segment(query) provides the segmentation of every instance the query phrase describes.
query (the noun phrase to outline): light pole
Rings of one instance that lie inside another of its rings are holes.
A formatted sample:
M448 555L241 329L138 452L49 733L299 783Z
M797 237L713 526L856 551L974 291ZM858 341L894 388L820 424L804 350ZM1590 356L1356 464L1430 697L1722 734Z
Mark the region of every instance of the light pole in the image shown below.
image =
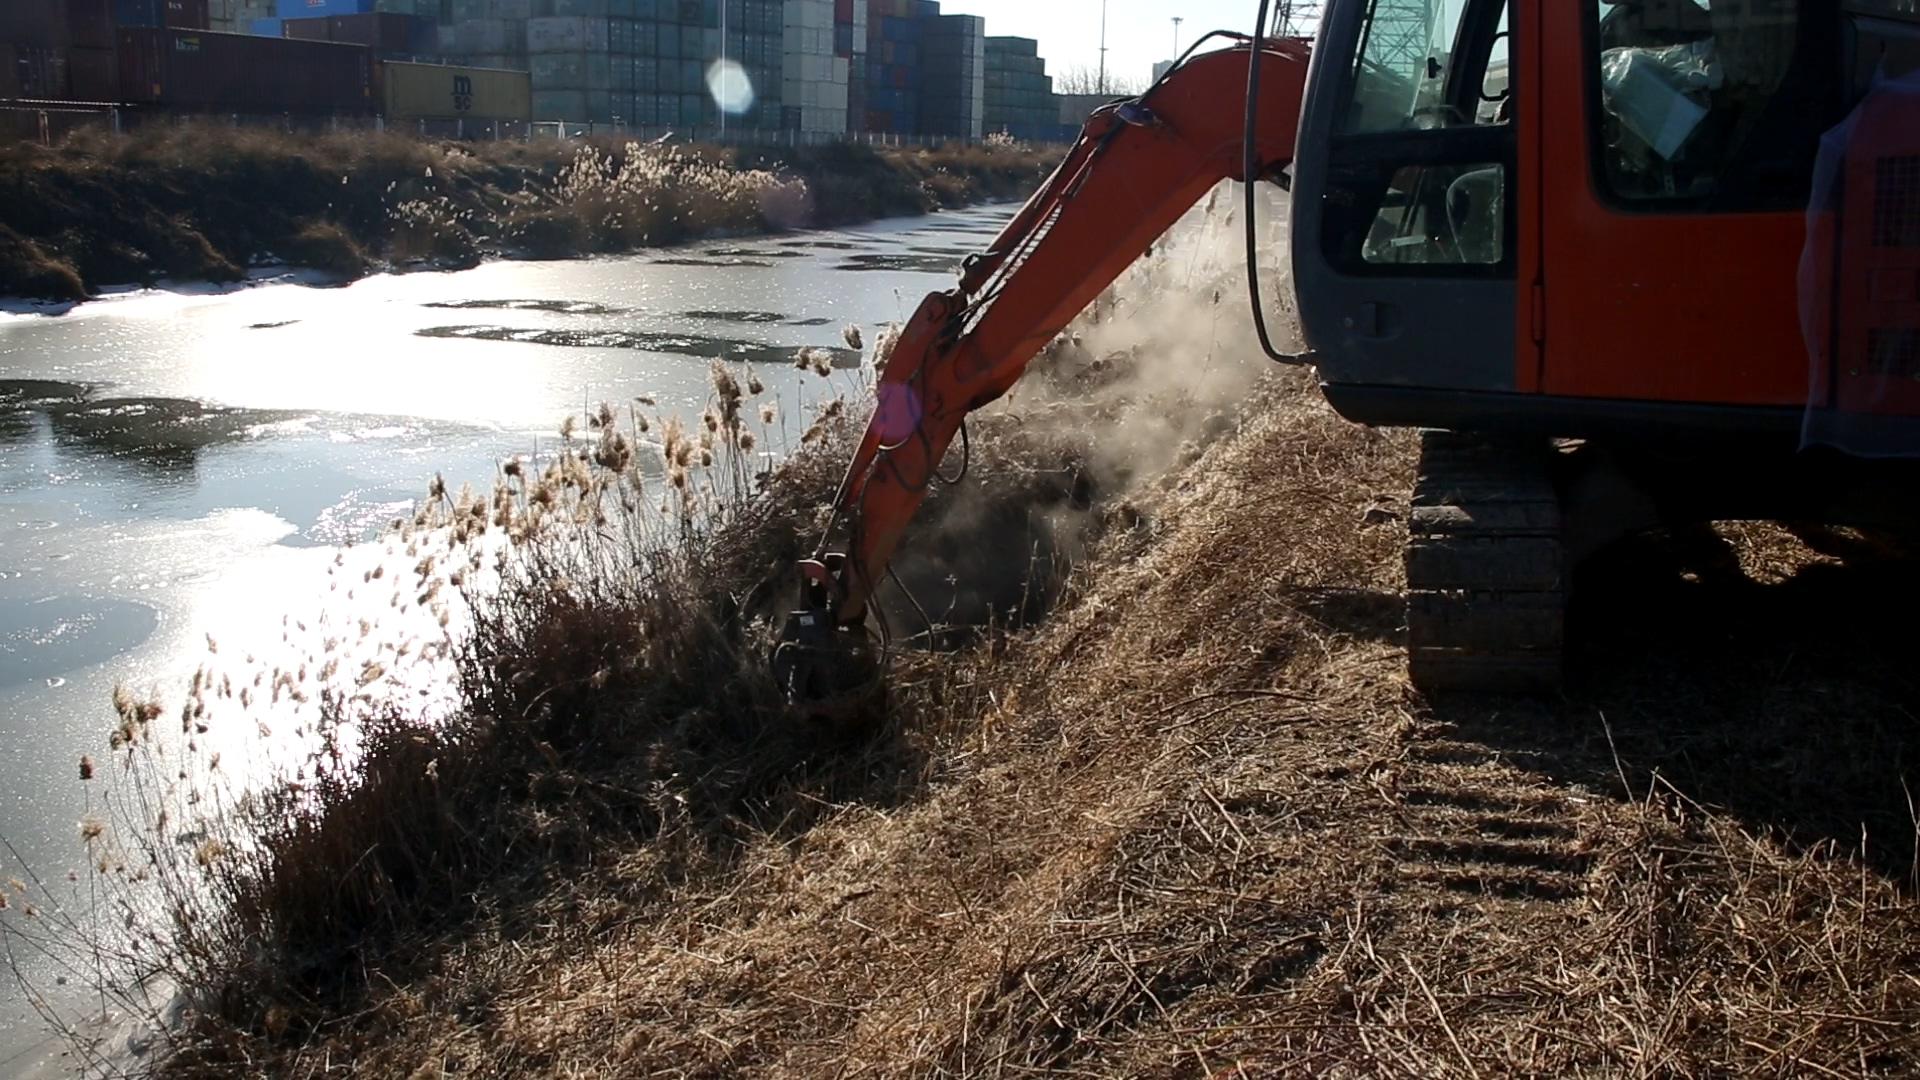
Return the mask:
M1105 79L1107 52L1106 40L1107 24L1107 0L1102 0L1101 9L1100 55L1098 81L1098 95L1106 96L1107 90Z
M1182 16L1174 16L1171 20L1174 32L1174 43L1172 56L1176 61L1180 55L1179 43L1180 39L1180 27L1184 20Z
M719 63L716 82L724 87L727 80L727 0L721 0L719 7L720 36ZM715 102L718 112L720 141L724 143L726 132L727 109L725 103L716 97ZM715 96L710 86L708 96Z

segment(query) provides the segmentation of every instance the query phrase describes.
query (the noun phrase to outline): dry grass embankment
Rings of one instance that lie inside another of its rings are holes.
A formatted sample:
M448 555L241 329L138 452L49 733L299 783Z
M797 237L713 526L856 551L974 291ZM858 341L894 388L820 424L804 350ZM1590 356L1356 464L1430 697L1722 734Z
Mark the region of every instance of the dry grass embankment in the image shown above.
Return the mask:
M605 864L475 932L443 943L418 977L382 992L354 1021L285 1048L295 1076L349 1054L368 1075L1004 1075L1901 1076L1920 1068L1920 912L1909 892L1911 820L1897 803L1914 731L1891 717L1912 692L1870 632L1827 643L1832 626L1783 626L1825 603L1793 582L1709 585L1660 607L1630 593L1616 612L1648 625L1590 644L1592 683L1565 705L1424 702L1403 684L1397 613L1399 526L1362 523L1409 480L1410 441L1342 424L1299 379L1268 384L1245 430L1210 450L1187 476L1135 501L1139 531L1110 536L1046 627L901 684L908 708L794 830L775 815L715 861L689 866L648 845L608 849ZM1820 563L1782 533L1732 530L1735 550L1771 560ZM1817 807L1764 790L1785 771L1822 786ZM1716 610L1719 588L1751 591L1747 611ZM1730 634L1724 645L1677 627L1703 620ZM1637 571L1663 581L1670 568L1636 559ZM1788 720L1820 726L1775 742Z
M1626 546L1592 570L1575 686L1565 701L1423 700L1403 680L1400 551L1414 440L1345 424L1294 374L1162 385L1063 345L1042 377L976 431L973 480L938 497L922 533L966 536L949 550L1052 549L1046 618L945 654L898 654L888 724L851 741L791 727L771 705L751 617L814 525L840 450L798 456L765 497L693 523L697 545L640 545L660 562L596 564L634 544L538 546L480 613L478 643L455 659L471 714L436 733L366 711L360 722L392 733L339 788L284 806L295 828L254 857L207 860L261 906L237 923L198 923L174 941L211 943L172 1071L317 1076L346 1060L362 1075L890 1075L1903 1076L1920 1069L1920 914L1906 773L1919 740L1908 664L1916 632L1886 598L1912 594L1910 563L1858 536L1750 525ZM468 521L593 520L581 468L622 468L630 427L582 432L589 459L544 479L514 479ZM668 497L701 485L699 434L659 447ZM1164 345L1208 353L1203 311ZM730 431L724 380L709 435ZM809 445L852 435L830 417Z
M0 295L80 300L102 286L160 279L234 281L261 262L282 262L350 279L383 265L464 266L486 257L561 258L673 244L706 236L837 225L1023 195L1038 184L1058 154L1011 144L885 150L853 145L778 149L655 146L608 139L485 143L435 142L397 134L292 135L268 130L203 127L145 129L126 137L81 131L50 150L27 142L0 146Z

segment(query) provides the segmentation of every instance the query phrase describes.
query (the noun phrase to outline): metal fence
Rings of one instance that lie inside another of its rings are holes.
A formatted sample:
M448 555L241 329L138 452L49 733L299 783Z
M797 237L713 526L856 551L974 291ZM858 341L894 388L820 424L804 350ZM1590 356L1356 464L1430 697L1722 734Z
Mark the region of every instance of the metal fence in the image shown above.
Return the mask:
M73 132L87 129L122 132L123 108L113 104L31 99L0 99L0 141L32 141L48 147Z
M866 132L831 133L697 125L631 125L620 122L582 123L537 120L531 125L534 135L549 137L586 137L598 135L623 135L642 141L697 143L710 145L788 147L851 144L885 147L931 147L955 144L981 144L988 140L978 137Z

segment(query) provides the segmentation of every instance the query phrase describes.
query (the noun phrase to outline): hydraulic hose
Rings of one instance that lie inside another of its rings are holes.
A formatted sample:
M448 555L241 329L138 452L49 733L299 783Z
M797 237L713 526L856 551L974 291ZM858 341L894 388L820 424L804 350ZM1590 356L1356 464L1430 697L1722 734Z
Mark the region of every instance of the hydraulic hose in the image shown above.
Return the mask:
M1263 163L1258 159L1257 138L1259 115L1259 95L1262 67L1262 58L1270 0L1260 0L1255 28L1251 40L1244 134L1244 165L1246 261L1249 292L1253 318L1259 342L1268 358L1279 363L1294 365L1311 363L1311 354L1289 354L1278 351L1273 344L1267 324L1262 299L1258 272L1257 189Z

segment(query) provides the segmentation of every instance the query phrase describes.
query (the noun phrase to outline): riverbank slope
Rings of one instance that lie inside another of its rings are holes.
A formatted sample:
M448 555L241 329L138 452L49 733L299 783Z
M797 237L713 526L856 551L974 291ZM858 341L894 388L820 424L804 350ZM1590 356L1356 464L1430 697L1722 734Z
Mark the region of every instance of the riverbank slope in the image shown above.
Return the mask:
M398 134L352 133L315 136L209 126L149 129L127 137L80 132L51 150L27 143L0 147L0 296L81 300L105 286L171 280L236 281L252 266L285 263L348 279L388 266L466 266L487 257L561 258L668 245L707 236L833 226L1026 195L1058 161L1058 152L1012 144L901 149L843 145L789 148L717 148L635 144L615 139L479 143L429 141Z
M173 1065L180 1076L249 1066L299 1076L350 1059L360 1075L967 1076L988 1073L1193 1076L1909 1075L1920 1066L1920 908L1906 892L1913 863L1901 765L1920 745L1911 683L1892 675L1913 632L1849 626L1839 613L1907 572L1865 548L1758 526L1632 547L1598 568L1573 693L1563 701L1425 700L1405 683L1400 561L1415 440L1345 424L1302 377L1262 384L1243 417L1179 452L1186 464L1123 500L1094 499L1098 536L1040 626L953 654L896 659L890 722L853 743L744 737L743 698L700 651L698 687L664 710L655 691L623 690L616 737L597 743L565 728L510 771L455 775L459 754L408 750L374 790L384 811L419 784L425 806L468 807L481 790L511 790L527 804L490 828L542 853L500 859L461 918L405 945L354 953L375 975L340 1003L310 1009L270 995L236 1026L210 1020ZM545 723L607 707L586 692L628 637L616 628L559 641L539 626L590 626L567 601L531 622L497 662L565 695ZM1017 507L1048 467L1047 438L981 423L972 483ZM371 843L324 850L334 861L416 846L381 872L467 858L435 815L410 812ZM1010 521L1061 520L1077 500L1069 493ZM965 526L958 551L1020 549ZM663 601L636 619L682 619L698 605ZM332 874L281 878L316 893ZM429 823L432 844L395 832Z

